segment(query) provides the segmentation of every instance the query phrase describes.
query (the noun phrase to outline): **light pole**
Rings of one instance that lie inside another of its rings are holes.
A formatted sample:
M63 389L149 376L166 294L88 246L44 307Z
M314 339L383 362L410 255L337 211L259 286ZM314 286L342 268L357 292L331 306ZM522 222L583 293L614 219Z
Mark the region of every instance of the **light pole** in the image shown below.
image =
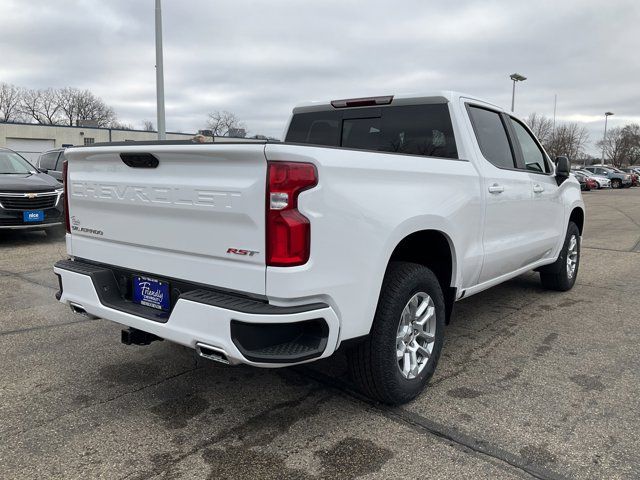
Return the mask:
M159 140L166 140L165 119L164 86L163 65L162 32L161 0L155 0L155 24L156 58L156 79L157 101L157 115L158 137Z
M510 79L513 81L512 96L511 110L513 113L514 109L515 89L516 82L526 80L527 78L522 75L517 73L514 73L510 75Z
M615 114L612 112L605 112L605 123L603 140L602 157L602 163L604 166L605 162L604 160L605 156L606 137L607 133L607 126L608 116L611 116Z

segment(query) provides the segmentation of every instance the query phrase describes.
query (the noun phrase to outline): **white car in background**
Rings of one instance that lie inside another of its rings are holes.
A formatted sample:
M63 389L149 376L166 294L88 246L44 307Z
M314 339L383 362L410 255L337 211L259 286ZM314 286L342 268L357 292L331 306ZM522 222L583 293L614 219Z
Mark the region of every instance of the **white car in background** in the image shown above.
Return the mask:
M595 174L587 170L577 169L572 171L575 173L579 173L587 177L587 178L591 178L596 181L598 185L598 189L607 188L611 188L611 183L610 179L600 175Z

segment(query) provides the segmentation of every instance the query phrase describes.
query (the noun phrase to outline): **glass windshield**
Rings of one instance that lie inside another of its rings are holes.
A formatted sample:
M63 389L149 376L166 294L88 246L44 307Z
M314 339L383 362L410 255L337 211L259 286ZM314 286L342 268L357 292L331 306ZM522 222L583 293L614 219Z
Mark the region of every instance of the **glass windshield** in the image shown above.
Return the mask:
M0 174L26 174L35 171L35 168L17 153L10 151L4 151L0 150Z

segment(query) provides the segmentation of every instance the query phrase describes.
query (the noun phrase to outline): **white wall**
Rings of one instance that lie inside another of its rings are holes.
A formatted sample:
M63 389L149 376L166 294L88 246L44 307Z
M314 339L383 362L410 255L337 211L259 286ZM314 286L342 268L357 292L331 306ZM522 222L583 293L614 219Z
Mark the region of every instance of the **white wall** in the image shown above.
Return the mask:
M41 148L40 152L50 148L58 148L64 145L83 145L86 138L93 138L95 143L110 141L109 134L109 129L82 127L54 126L31 124L0 123L0 147L12 148L10 144L16 145L29 144L29 152L23 149L29 158L38 156L38 152L34 152L30 150ZM129 140L141 141L146 140L157 140L157 132L130 130L119 130L111 129L111 141L115 142ZM194 133L167 133L167 140L187 140L193 137ZM36 142L28 142L35 139L44 141Z

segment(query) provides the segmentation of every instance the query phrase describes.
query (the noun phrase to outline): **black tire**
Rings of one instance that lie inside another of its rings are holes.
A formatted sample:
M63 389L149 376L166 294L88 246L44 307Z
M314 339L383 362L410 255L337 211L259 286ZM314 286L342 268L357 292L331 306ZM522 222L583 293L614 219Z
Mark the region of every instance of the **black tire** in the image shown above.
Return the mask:
M579 271L580 259L581 242L579 229L575 223L570 222L568 226L565 241L562 249L557 261L550 265L540 269L540 277L543 287L550 290L563 291L569 291L574 285ZM577 256L574 274L570 277L567 269L567 260L569 244L571 239L574 234L577 240Z
M611 182L611 188L616 189L618 189L622 187L622 183L620 179L612 179Z
M352 378L361 391L372 399L391 405L399 405L410 401L420 394L434 373L443 346L445 319L446 315L444 298L440 283L432 271L422 265L406 262L391 262L386 272L371 331L365 340L351 348L348 352L349 367ZM429 295L433 301L435 309L435 338L431 355L421 371L412 379L405 378L400 371L396 354L396 338L402 312L411 298L418 292L423 292Z

